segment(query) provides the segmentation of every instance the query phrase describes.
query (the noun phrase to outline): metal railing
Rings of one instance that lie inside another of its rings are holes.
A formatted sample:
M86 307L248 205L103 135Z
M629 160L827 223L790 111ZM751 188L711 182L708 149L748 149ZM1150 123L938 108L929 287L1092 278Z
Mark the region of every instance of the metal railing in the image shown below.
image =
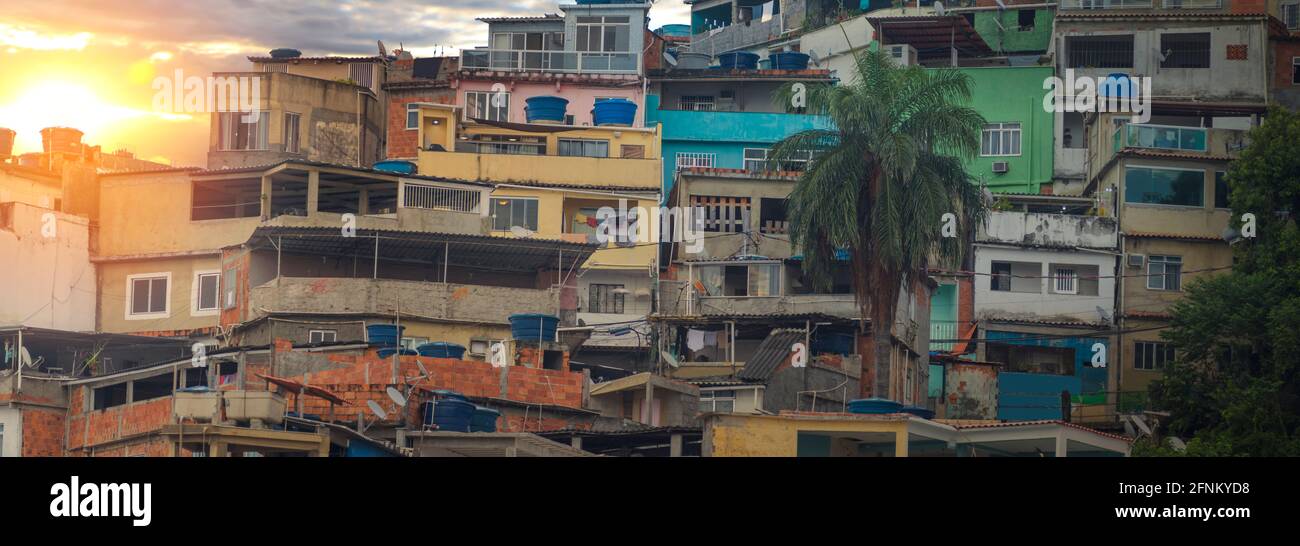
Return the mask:
M1162 7L1165 9L1217 9L1222 7L1222 0L1162 0Z
M574 73L608 73L639 74L641 70L640 53L626 52L543 51L539 50L489 49L469 49L461 51L460 64L461 69L477 69L511 71L563 72Z
M1113 9L1130 9L1149 8L1153 7L1153 0L1061 0L1058 4L1058 8L1062 10L1090 10Z
M412 183L404 183L403 207L412 208L443 210L470 213L481 213L482 195L480 191Z
M1203 128L1142 124L1133 124L1129 123L1117 128L1113 136L1114 151L1118 151L1124 148L1139 148L1202 152L1207 151L1207 130Z

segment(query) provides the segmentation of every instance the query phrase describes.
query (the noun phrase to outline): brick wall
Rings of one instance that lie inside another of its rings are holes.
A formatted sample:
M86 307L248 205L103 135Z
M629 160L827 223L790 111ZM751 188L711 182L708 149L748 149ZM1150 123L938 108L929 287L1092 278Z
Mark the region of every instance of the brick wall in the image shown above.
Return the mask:
M65 417L60 410L45 410L25 406L22 410L22 457L45 457L60 456L63 452L64 428Z
M387 158L415 158L419 147L418 138L418 131L413 129L406 129L407 104L414 102L427 102L443 104L454 104L455 98L454 91L449 89L420 89L416 90L394 90L389 93L389 101L387 127L388 136L387 143Z
M73 454L95 452L105 449L114 450L120 448L120 441L131 439L148 439L160 430L162 426L170 422L172 417L172 397L166 397L117 406L105 409L82 412L86 386L72 388L67 421L67 432L64 441L66 451Z

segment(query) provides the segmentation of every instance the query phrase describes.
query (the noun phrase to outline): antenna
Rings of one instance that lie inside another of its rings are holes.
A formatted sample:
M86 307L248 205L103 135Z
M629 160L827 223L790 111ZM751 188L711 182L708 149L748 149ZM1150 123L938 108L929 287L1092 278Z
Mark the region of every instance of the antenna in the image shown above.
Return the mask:
M395 388L390 386L386 388L386 392L390 399L399 407L405 407L407 403L407 397Z
M369 400L371 401L367 401L367 405L371 412L377 416L381 420L387 419L387 413L382 406L373 400Z

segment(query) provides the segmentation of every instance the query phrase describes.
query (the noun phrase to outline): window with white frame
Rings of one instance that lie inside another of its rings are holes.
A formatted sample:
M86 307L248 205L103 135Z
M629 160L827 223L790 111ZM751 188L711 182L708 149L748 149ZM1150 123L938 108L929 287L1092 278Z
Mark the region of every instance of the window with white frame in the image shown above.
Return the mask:
M1078 275L1076 269L1069 267L1057 267L1054 273L1054 292L1060 294L1078 294Z
M701 390L699 400L699 411L703 413L729 413L734 412L735 406L736 394L736 390L728 390L720 389L718 390Z
M1021 125L1017 122L1012 123L993 123L985 125L982 132L981 145L981 156L1021 156Z
M406 118L406 124L405 128L408 130L414 130L418 129L420 105L412 103L407 105Z
M771 150L767 148L745 148L743 151L744 169L753 172L765 171L769 168L768 158ZM804 171L812 156L811 151L797 153L794 157L786 160L777 170L784 171Z
M309 331L309 342L315 344L313 343L333 342L337 341L337 330L316 330L314 329Z
M511 198L499 197L492 200L493 231L507 231L516 226L532 230L538 230L538 200L533 198Z
M510 93L505 91L495 93L490 91L470 91L465 93L465 119L484 119L492 121L509 121Z
M578 16L576 23L576 50L583 52L628 52L630 45L630 18L626 16Z
M1140 370L1162 370L1166 364L1174 359L1175 353L1172 344L1166 343L1137 341L1135 347L1134 368Z
M220 141L220 150L227 151L266 150L267 146L269 122L269 112L264 111L256 113L240 112L218 112L218 118Z
M420 346L429 342L429 338L425 337L403 337L401 340L401 346L402 348L414 351Z
M290 112L286 112L284 116L284 133L285 151L288 153L299 153L300 149L300 114Z
M710 168L714 166L716 154L712 153L684 152L678 152L676 155L676 170L680 170L697 167L706 168Z
M1176 291L1181 290L1181 275L1182 267L1181 256L1169 256L1153 255L1148 257L1147 278L1147 288L1153 290L1163 290Z
M471 339L470 343L467 349L468 354L483 356L489 355L492 345L503 341L498 339Z
M127 283L127 319L164 317L169 315L169 303L170 273L150 273L128 276Z
M198 314L209 314L217 312L220 308L220 292L219 287L221 274L217 271L203 271L195 274L192 290L192 311Z
M1300 3L1291 3L1280 6L1283 21L1286 27L1291 30L1295 30L1300 29Z

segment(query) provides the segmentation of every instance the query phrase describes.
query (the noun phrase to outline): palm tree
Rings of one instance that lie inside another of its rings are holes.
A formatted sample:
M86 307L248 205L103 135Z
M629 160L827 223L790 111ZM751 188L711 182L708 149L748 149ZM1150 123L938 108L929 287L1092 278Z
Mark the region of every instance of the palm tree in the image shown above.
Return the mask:
M960 159L978 153L984 118L966 104L972 92L969 76L955 70L897 66L886 54L876 50L856 56L857 75L845 85L804 86L807 113L827 116L830 128L806 130L787 137L773 147L771 166L813 154L789 197L790 242L803 253L802 269L816 287L826 288L837 265L836 253L847 251L856 301L862 317L870 317L875 361L873 396L890 397L891 334L900 293L923 274L933 259L958 261L963 251L963 238L941 236L945 213L954 213L959 233L983 217L985 204ZM796 92L796 84L786 84L777 95L787 105Z

